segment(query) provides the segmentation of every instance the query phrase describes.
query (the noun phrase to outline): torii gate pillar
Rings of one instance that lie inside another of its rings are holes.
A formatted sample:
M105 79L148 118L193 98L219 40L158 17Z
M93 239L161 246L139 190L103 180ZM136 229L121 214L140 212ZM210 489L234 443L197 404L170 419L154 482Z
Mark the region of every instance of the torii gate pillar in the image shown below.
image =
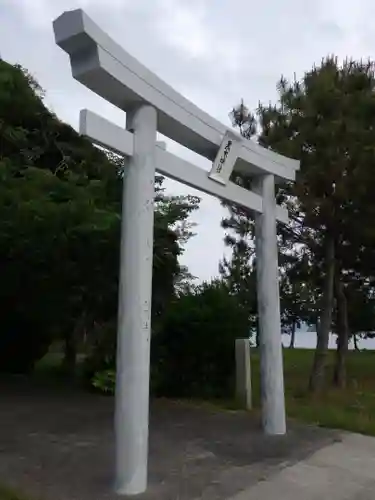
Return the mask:
M261 385L262 419L264 432L269 435L282 435L286 433L286 427L284 393L283 366L281 335L279 290L277 237L276 228L276 208L274 175L269 174L257 177L253 190L261 195L263 200L263 212L256 215L256 258L258 309L259 324Z
M150 337L152 281L154 205L155 156L157 114L152 106L144 105L127 114L126 129L133 131L134 143L133 156L127 159L124 173L123 184L119 290L115 414L115 452L116 456L115 487L117 494L136 495L145 491L147 485L149 397Z

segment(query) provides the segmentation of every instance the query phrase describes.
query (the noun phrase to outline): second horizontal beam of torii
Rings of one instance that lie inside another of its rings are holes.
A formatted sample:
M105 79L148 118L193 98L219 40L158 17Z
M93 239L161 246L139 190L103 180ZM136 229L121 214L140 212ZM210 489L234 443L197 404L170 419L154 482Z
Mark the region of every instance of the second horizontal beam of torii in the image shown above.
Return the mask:
M223 185L210 178L205 170L167 151L164 143L157 142L155 150L156 160L156 170L163 175L226 201L239 205L256 213L263 213L262 205L263 201L261 196L230 181ZM88 138L96 144L123 156L129 157L133 155L133 134L125 129L118 126L90 111L85 109L80 111L80 133ZM277 220L284 223L288 223L288 212L284 207L276 206L276 216Z

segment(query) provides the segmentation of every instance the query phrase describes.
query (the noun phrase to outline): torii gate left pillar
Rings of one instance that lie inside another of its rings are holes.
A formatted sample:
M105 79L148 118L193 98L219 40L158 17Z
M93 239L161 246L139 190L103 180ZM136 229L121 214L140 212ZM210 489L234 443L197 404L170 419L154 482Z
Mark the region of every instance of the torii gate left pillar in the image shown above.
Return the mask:
M155 154L157 113L152 106L143 105L127 113L126 128L134 133L134 149L133 156L127 159L124 171L123 186L121 235L117 348L115 421L116 451L115 489L118 494L135 495L144 492L147 486L149 415L150 342L153 244L154 206Z

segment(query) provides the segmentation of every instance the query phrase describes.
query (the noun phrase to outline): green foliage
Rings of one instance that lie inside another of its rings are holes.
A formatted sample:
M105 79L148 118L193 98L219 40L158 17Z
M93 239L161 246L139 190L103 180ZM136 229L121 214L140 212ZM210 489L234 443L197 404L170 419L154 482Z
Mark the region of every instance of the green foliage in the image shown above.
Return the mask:
M45 354L54 339L64 339L67 361L74 361L78 345L93 334L94 339L97 326L112 323L117 313L117 296L123 159L98 149L51 113L43 104L43 92L27 71L0 60L0 248L0 371L31 371L35 362ZM183 245L192 233L188 218L190 213L198 207L199 199L192 197L173 197L164 195L161 177L156 177L153 295L152 300L154 326L159 323L166 307L175 294L175 284L180 274L178 258L183 251Z
M315 291L313 282L310 273L310 265L305 255L297 250L291 253L284 253L280 268L280 303L282 332L293 335L302 322L313 323L315 319Z
M83 369L84 373L84 379L91 385L96 374L109 371L115 369L116 359L116 337L117 333L116 322L115 320L111 320L105 323L99 323L95 324L91 332L90 339L90 345L84 365Z
M51 171L60 177L64 177L65 173L69 171L80 175L82 179L92 179L115 178L117 171L109 167L110 163L101 151L93 147L89 141L76 133L72 127L63 123L44 106L43 99L44 93L38 84L28 72L18 65L13 66L0 59L0 160L7 159L11 161L14 168L23 168L27 166L34 166Z
M277 104L259 105L255 115L251 115L242 104L232 112L233 122L248 139L258 131L257 141L264 147L301 161L301 167L295 181L278 187L277 198L289 208L290 222L286 227L278 226L281 299L283 322L286 328L301 320L318 325L318 349L311 380L311 389L322 387L329 332L333 327L344 340L341 346L346 346L350 333L362 328L375 330L375 316L372 305L375 270L374 265L375 232L374 219L375 206L372 187L375 181L375 131L372 118L375 107L375 67L373 62L345 60L341 65L335 57L328 57L305 73L301 81L280 78L277 87L279 97ZM234 251L235 258L242 248L242 254L250 258L253 247L254 228L252 216L241 208L229 206L229 216L223 222L223 226L231 232L227 241ZM338 310L344 300L348 303L346 311L349 321L341 320L341 327L336 327ZM236 176L233 180L251 189L253 179ZM362 307L366 309L366 321L362 321L363 327L359 327L360 319L356 313ZM245 259L241 267L249 266L249 260ZM334 291L334 284L338 282L342 284Z
M303 245L315 269L316 275L312 283L312 289L317 285L316 302L316 316L320 318L320 326L318 330L318 347L311 379L311 388L316 389L322 387L329 332L339 310L353 311L352 306L342 307L350 297L350 288L360 289L374 281L373 250L375 241L374 220L375 206L372 189L375 178L375 133L372 122L372 114L375 108L375 68L373 62L345 60L341 66L335 57L327 57L320 65L305 73L302 81L288 82L284 77L278 82L279 102L274 106L260 106L258 112L261 127L260 144L301 160L301 170L297 174L296 183L286 187L285 193L289 198L292 216L292 239ZM343 359L351 329L356 329L348 320L354 316L345 311L346 319L342 318L338 333L343 340L340 344L341 352L337 359L341 367L341 384L345 380ZM375 327L375 315L371 323ZM334 283L340 283L339 287L334 287Z
M247 337L249 333L249 324L246 312L223 283L216 281L203 284L190 291L184 293L170 305L163 323L163 328L153 337L151 350L153 387L158 395L174 397L216 397L230 394L232 389L234 366L234 351L235 339L239 337Z
M104 371L99 371L95 373L92 379L92 384L94 388L106 394L114 394L115 390L116 380L116 374L115 370L102 370Z
M20 495L13 490L9 488L2 485L0 485L0 500L26 500L26 497Z
M245 252L241 252L241 244L234 245L231 260L223 259L219 267L221 277L228 287L232 295L235 295L239 303L247 313L249 321L254 327L256 323L257 307L256 272L255 263L255 259L252 259L252 255L249 255Z
M246 313L236 299L222 282L216 281L209 284L205 283L181 292L168 307L161 325L153 333L151 345L151 390L154 395L172 397L221 397L231 395L233 390L234 350L235 338L249 336L249 324ZM98 326L92 336L92 348L85 363L85 376L95 388L112 394L114 388L114 379L116 356L116 326L114 322Z
M116 275L112 262L117 256L117 248L119 221L115 212L95 207L95 185L79 186L73 179L68 182L61 180L50 172L33 167L28 167L15 176L7 165L0 165L2 183L0 187L0 209L2 213L2 222L0 226L0 271L1 277L0 298L1 323L0 350L0 366L2 370L22 371L31 369L34 361L44 355L53 339L73 330L78 316L93 309L98 319L111 313L111 302L116 300ZM101 293L106 286L106 294Z

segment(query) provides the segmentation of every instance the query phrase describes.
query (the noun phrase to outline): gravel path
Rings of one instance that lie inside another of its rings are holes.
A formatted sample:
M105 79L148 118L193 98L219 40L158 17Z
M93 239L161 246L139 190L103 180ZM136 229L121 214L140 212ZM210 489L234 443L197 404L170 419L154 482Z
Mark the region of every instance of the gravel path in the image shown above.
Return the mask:
M112 493L113 447L113 399L74 390L45 388L20 381L4 383L0 383L0 481L18 488L37 500L107 500L119 498ZM136 497L140 500L225 500L245 489L275 474L282 468L307 457L322 447L340 438L335 432L290 423L287 437L267 438L262 435L257 418L244 412L231 412L197 407L189 404L158 400L151 403L149 486L147 494Z

